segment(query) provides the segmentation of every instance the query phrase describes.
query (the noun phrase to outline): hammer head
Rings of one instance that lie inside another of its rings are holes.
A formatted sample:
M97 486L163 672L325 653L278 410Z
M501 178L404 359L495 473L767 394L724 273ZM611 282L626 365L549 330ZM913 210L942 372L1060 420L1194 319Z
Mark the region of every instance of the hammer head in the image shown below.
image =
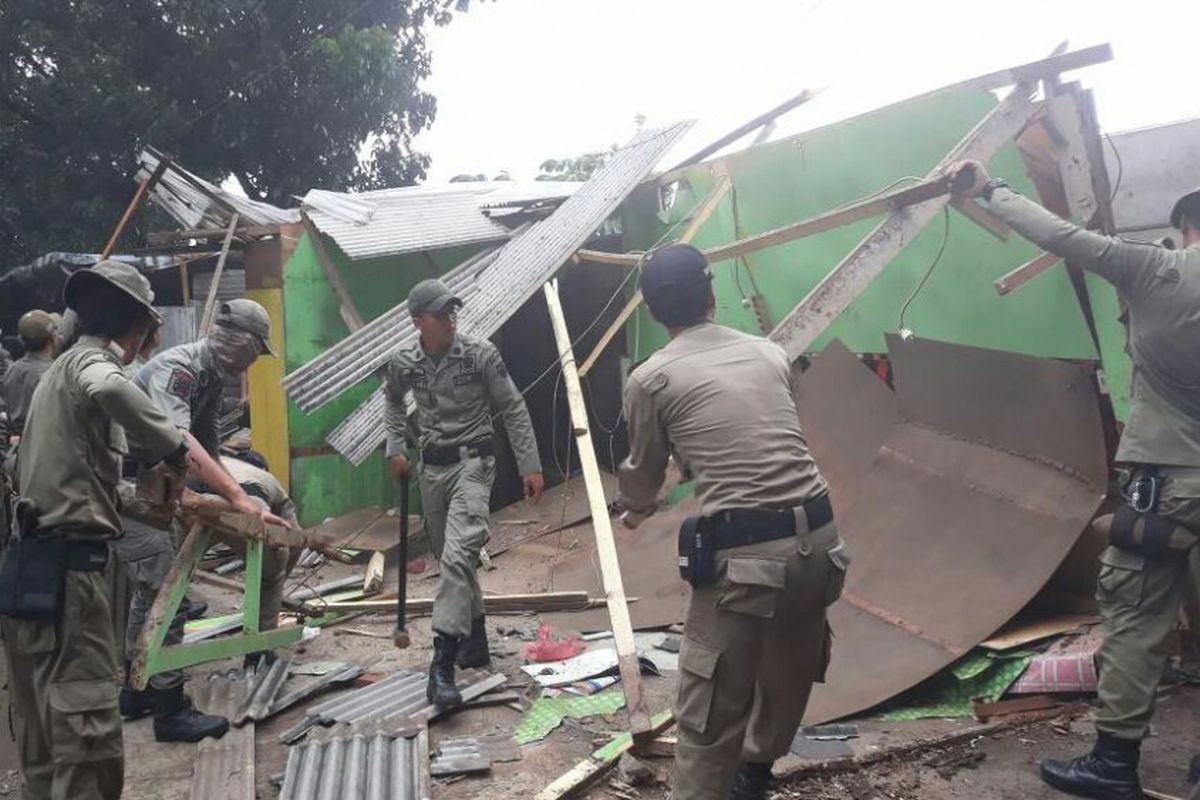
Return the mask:
M407 649L410 645L410 638L407 631L398 628L393 631L393 640L394 646L398 649Z

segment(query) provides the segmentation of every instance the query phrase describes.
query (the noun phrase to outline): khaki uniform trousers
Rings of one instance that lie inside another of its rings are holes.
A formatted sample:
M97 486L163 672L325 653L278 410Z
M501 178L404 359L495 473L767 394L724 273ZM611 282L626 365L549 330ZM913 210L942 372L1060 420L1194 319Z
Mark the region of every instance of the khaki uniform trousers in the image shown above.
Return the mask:
M470 634L472 619L484 616L483 599L477 576L480 553L487 540L491 490L495 475L495 463L492 457L468 459L453 465L441 466L422 464L419 482L426 526L430 534L433 554L439 560L440 572L432 616L432 630L447 636L462 638Z
M693 590L689 604L680 656L681 671L675 712L678 728L673 795L674 800L728 800L739 762L771 763L788 752L799 727L813 683L824 679L832 636L826 621L826 608L840 596L850 558L833 522L814 531L791 538L718 552L716 582Z
M1155 706L1156 694L1169 657L1164 644L1176 623L1184 601L1195 578L1191 568L1192 551L1173 551L1165 557L1148 558L1140 554L1110 546L1101 554L1097 593L1105 637L1098 654L1099 684L1099 706L1093 717L1097 730L1123 739L1140 740L1145 737ZM1159 471L1163 479L1157 513L1195 531L1200 531L1200 468L1163 468Z
M123 743L121 722L117 706L118 664L110 601L111 571L117 568L112 557L103 572L66 572L62 615L58 622L0 618L9 679L8 692L28 800L117 800L123 789Z

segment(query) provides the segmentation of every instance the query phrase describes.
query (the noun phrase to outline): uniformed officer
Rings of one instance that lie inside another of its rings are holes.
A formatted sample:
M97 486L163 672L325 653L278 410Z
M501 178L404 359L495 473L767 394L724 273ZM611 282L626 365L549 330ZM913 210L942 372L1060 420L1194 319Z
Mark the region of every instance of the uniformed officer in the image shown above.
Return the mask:
M9 434L12 439L19 439L27 416L35 387L43 374L60 351L61 342L56 331L62 317L36 308L24 314L18 322L18 332L25 348L25 355L12 365L3 377L3 393L9 416Z
M523 478L525 496L537 502L544 486L533 428L524 400L510 377L497 349L488 341L456 334L457 309L463 304L442 281L430 279L417 284L408 295L408 308L420 335L417 342L399 352L388 365L386 384L387 458L397 481L409 476L408 442L414 437L421 465L420 486L425 520L441 570L433 609L434 654L430 669L429 701L445 708L459 705L462 699L454 683L454 667L481 667L490 661L481 591L476 573L481 550L487 540L490 496L495 469L492 415L501 416ZM416 405L416 431L410 438L406 415L406 394L411 389Z
M1200 189L1187 194L1174 205L1169 221L1182 233L1183 249L1176 250L1090 232L1065 221L1009 189L1004 181L990 179L981 163L971 161L952 166L952 174L974 169L974 181L964 195L983 198L986 208L1035 244L1111 282L1129 308L1128 347L1133 363L1131 410L1115 459L1130 470L1126 504L1109 522L1109 546L1102 554L1097 593L1106 637L1099 653L1099 705L1093 719L1099 735L1091 753L1068 762L1048 760L1041 763L1042 779L1058 789L1093 798L1142 798L1138 769L1141 739L1145 738L1168 655L1163 645L1176 620L1189 582L1189 554L1200 534L1200 320Z
M219 422L223 380L240 377L263 352L269 353L269 317L261 305L249 299L236 299L221 305L212 331L200 341L171 348L152 357L137 373L135 381L166 414L188 440L192 475L207 489L229 500L239 512L261 514L270 523L287 526L287 522L258 505L219 462ZM139 691L127 686L121 690L121 713L128 718L140 717L153 710L156 740L193 742L208 736L222 736L229 726L224 717L197 713L183 690L184 673L178 669L152 675L148 689ZM155 597L174 559L175 545L171 533L141 525L130 526L130 534L122 544L122 560L128 564L136 586L126 634L127 643L136 643ZM170 627L164 643L173 645L182 641L184 614L177 614Z
M265 458L255 450L240 450L231 455L221 455L221 463L252 499L264 505L266 509L283 519L293 528L299 528L295 505L277 478L268 470ZM276 630L281 609L285 581L301 555L299 549L283 547L264 547L263 553L259 613L259 631ZM228 538L218 537L244 558L247 540L232 537Z
M2 624L8 672L8 689L28 798L42 800L118 799L123 787L123 747L116 695L118 667L110 604L111 541L123 533L116 498L121 456L133 447L146 460L168 459L183 467L187 448L179 432L145 394L122 375L121 366L131 360L147 333L163 321L153 308L149 282L132 267L110 260L71 275L64 290L66 304L79 312L83 337L45 372L35 392L18 453L19 491L29 510L20 520L20 541L11 544L0 567L0 602L5 608Z
M827 487L810 454L794 404L789 360L777 344L713 323L715 302L705 256L690 245L670 245L651 254L639 282L651 315L668 330L671 341L632 372L624 389L631 454L619 469L619 501L626 510L621 520L631 529L655 511L670 455L693 480L702 516L688 520L680 534L680 569L693 588L687 612L675 716L678 726L673 797L679 800L759 800L765 797L774 761L788 752L806 707L812 683L823 680L831 646L825 608L840 596L849 559L833 520Z

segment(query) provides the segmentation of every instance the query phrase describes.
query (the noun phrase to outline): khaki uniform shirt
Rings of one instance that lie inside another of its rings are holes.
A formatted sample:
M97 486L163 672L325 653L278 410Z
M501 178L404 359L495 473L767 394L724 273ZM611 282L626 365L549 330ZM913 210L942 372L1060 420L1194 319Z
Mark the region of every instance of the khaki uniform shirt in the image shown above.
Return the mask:
M1117 461L1168 466L1200 466L1200 246L1174 251L1150 244L1101 235L1075 226L1009 189L997 188L986 207L1017 231L1046 250L1099 275L1114 285L1129 307L1129 351L1134 365L1130 416L1118 446Z
M726 509L758 507L792 508L829 491L810 454L794 405L790 364L782 348L771 342L711 322L686 329L632 372L625 389L625 415L629 429L630 454L619 470L621 502L634 512L647 513L654 509L671 452L684 474L695 478L695 490L704 516Z
M84 335L77 344L54 361L37 386L18 454L19 492L33 501L41 512L41 527L112 537L121 535L123 528L116 504L121 458L133 447L141 457L156 461L179 450L183 443L179 432L147 395L123 375L120 360L108 340Z
M222 455L220 460L221 464L240 486L254 496L259 496L267 502L271 511L298 527L295 505L279 481L271 473L239 459ZM259 490L253 493L252 488Z
M496 347L490 341L458 335L449 351L438 361L426 355L419 341L399 352L388 365L385 384L387 441L386 453L389 457L405 453L408 436L405 393L412 390L417 410L417 434L419 447L467 444L493 434L492 416L502 416L521 475L541 472L541 465L532 424L523 398L510 377Z
M136 382L163 410L174 425L190 431L214 460L219 458L219 422L223 390L222 383L207 341L203 340L173 347L154 356L136 374Z
M29 411L34 391L40 379L52 363L52 359L43 352L29 352L7 369L3 379L3 393L9 416L10 434L17 435L22 433Z

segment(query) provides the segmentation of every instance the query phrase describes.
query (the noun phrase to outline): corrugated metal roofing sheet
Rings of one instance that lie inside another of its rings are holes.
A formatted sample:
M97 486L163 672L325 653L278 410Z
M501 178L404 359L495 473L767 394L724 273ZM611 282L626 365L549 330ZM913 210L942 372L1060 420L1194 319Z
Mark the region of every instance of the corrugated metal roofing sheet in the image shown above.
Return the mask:
M546 219L536 224L525 234L507 244L488 268L481 272L474 286L476 292L460 311L459 330L465 334L482 338L490 337L590 236L692 125L691 120L640 132L630 143L616 152L599 172ZM331 433L327 441L354 463L361 463L384 439L382 390L377 390L365 403ZM355 383L359 379L336 381L323 392L331 399ZM379 353L385 361L394 349Z
M192 781L189 797L193 800L255 800L255 755L254 746L255 726L252 721L242 727L232 729L219 739L206 739L197 746L197 755L193 768ZM207 713L230 717L246 698L250 683L242 672L217 673L209 677L206 696L198 698L197 705Z
M311 194L304 199L304 208L315 226L335 241L340 249L351 259L361 259L438 249L444 247L505 240L509 237L509 229L484 215L473 194L466 192L437 193L427 192L410 192L400 189L361 195L343 195L335 201L328 192L321 192L310 201Z
M308 742L290 749L280 800L429 800L430 791L427 731L423 730L413 736L410 732L391 733L355 734L319 742Z
M239 214L239 225L265 225L299 222L299 209L281 209L270 204L235 195L189 172L173 162L150 192L151 199L186 229L227 227L234 213ZM134 177L139 183L148 179L158 165L161 155L156 149L147 147L139 157L139 169Z

